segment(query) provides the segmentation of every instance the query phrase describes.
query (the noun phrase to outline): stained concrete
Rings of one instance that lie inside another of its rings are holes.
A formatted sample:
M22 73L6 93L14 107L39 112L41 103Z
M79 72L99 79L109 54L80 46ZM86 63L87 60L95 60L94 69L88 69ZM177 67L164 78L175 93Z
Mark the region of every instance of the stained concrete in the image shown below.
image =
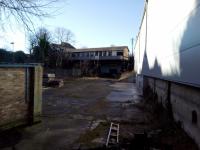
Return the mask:
M129 83L117 82L115 83L110 85L113 89L110 93L106 98L110 101L115 102L123 102L132 101L137 102L142 98L138 95L138 91L135 85L135 83Z
M183 129L195 140L199 147L200 149L200 122L198 121L195 125L192 121L192 112L195 111L199 114L200 114L200 100L199 102L200 94L200 89L195 87L190 86L177 83L173 82L170 82L171 87L168 87L169 81L162 80L154 78L147 77L144 79L148 82L145 83L150 87L151 91L155 90L157 101L162 104L165 109L167 109L168 100L170 97L170 101L172 109L172 113L175 121L180 123ZM168 99L168 88L170 88L170 94ZM198 119L196 119L200 120L200 116L198 114Z
M29 127L18 129L13 131L8 134L0 135L0 149L31 150L67 150L78 149L101 148L105 145L107 136L109 130L110 122L120 123L120 134L119 141L122 143L127 143L127 138L129 143L134 138L134 134L151 131L156 129L160 129L160 121L154 119L154 117L147 111L146 106L141 103L142 99L139 95L133 82L129 79L121 81L104 79L78 79L72 80L65 80L65 85L60 88L45 89L43 92L43 103L42 122ZM168 131L162 136L165 138L171 138L165 143L178 143L183 147L176 146L175 150L180 149L184 149L187 140L175 132L176 136L173 134L169 136ZM177 142L176 138L185 142ZM188 145L193 149L190 142ZM170 132L171 134L171 127Z
M100 126L98 125L106 121L106 130L102 133L102 137L94 137L91 142L94 143L99 143L97 139L106 139L107 130L111 121L129 121L134 115L130 115L136 111L136 110L133 111L131 107L125 107L121 104L129 101L138 100L137 93L134 83L124 82L119 82L111 80L97 80L77 79L72 81L66 80L65 82L65 86L60 88L45 89L43 92L43 105L42 122L38 124L28 127L20 131L21 137L16 143L12 144L16 149L25 150L43 150L66 149L73 149L73 147L77 148L78 142L80 145L81 141L79 141L80 136L87 133L87 131L94 130ZM0 145L0 148L7 148L9 145Z

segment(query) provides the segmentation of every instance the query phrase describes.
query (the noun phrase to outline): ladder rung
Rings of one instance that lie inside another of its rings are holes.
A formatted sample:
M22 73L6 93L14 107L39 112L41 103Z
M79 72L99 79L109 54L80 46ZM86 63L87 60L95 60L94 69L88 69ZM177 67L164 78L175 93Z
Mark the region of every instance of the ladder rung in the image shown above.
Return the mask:
M111 133L110 137L111 136L112 136L116 137L117 135L117 133Z
M117 131L118 129L118 127L113 127L110 129Z
M115 123L111 124L114 126L120 126L117 124L113 124Z
M118 139L119 133L119 124L115 124L111 122L109 133L107 139L106 146L109 146L109 144L116 144L120 141Z

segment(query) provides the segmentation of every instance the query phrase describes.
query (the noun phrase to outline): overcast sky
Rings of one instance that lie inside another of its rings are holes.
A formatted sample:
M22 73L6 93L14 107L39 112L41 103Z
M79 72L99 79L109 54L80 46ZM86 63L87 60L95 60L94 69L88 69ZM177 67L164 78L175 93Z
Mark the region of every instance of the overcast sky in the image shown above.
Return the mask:
M67 0L67 2L57 4L56 8L60 8L54 17L49 18L45 18L42 22L38 22L35 26L38 27L42 26L47 28L52 31L57 27L63 27L71 30L75 35L75 41L76 39L75 47L79 48L84 47L103 47L112 45L119 46L129 46L129 49L131 49L131 38L135 38L137 34L143 12L144 6L144 0ZM0 47L12 49L10 42L14 42L14 50L23 50L28 53L28 42L26 38L28 36L24 32L17 27L16 29L12 29L12 31L0 32Z

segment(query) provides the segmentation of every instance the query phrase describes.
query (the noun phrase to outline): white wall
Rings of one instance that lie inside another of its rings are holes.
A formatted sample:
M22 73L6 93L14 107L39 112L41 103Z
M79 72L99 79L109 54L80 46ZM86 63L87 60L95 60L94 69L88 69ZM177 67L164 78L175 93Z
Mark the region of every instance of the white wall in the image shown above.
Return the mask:
M194 85L200 87L200 24L200 0L149 0L138 36L137 41L135 47L135 69L137 73L154 77L161 78L178 82ZM146 15L147 17L147 23L146 20Z

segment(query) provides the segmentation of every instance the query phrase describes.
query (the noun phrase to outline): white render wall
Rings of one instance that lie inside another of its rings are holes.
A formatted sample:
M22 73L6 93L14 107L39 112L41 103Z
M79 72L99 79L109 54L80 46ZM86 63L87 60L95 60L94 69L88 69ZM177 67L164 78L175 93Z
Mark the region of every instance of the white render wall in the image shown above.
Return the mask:
M172 111L175 120L181 123L186 132L194 139L200 148L200 0L147 0L149 1L145 8L144 15L135 45L135 70L137 74L137 80L136 78L137 85L142 81L143 91L147 85L150 89L156 93L158 102L162 103L165 108L167 108L167 102L171 101ZM193 123L192 118L192 112L195 111L197 115L197 123Z
M138 74L146 75L149 76L181 83L195 86L200 88L200 0L149 0L145 10L144 15L137 39L135 47L135 69Z

